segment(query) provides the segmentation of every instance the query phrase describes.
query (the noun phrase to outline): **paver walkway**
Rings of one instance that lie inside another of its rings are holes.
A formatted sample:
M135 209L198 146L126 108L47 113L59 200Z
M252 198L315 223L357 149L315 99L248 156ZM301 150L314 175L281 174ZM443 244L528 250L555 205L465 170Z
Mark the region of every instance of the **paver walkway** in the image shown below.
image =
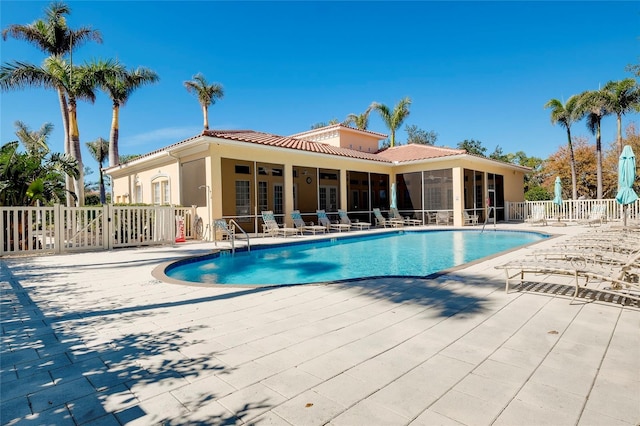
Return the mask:
M638 425L640 421L640 309L607 303L572 303L561 291L542 294L513 291L505 295L502 272L493 267L532 249L527 247L432 279L380 279L341 284L285 287L272 289L232 289L165 284L150 277L151 270L160 262L181 256L206 252L212 245L167 247L43 257L0 259L2 345L1 350L1 424L104 425L135 424L382 425ZM548 231L570 233L586 230L569 228Z

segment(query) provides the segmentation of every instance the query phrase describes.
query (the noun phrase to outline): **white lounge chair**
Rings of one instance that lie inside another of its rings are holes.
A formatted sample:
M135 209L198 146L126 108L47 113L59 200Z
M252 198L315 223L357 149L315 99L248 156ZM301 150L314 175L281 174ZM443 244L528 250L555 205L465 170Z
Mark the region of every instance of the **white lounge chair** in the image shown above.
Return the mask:
M606 205L602 204L595 204L592 208L588 217L586 220L578 221L579 224L585 224L591 226L599 226L606 222L606 217L607 209Z
M261 211L262 218L265 225L265 234L272 236L281 236L285 237L291 235L295 235L300 233L299 229L294 228L280 227L280 226L275 219L275 217L272 211Z
M404 222L400 220L388 219L385 218L382 214L379 208L374 208L373 211L374 215L376 219L376 225L378 226L391 227L399 227L404 225Z
M214 224L215 234L217 238L219 232L221 239L233 239L235 235L235 227L229 227L225 219L214 219Z
M365 222L359 222L361 221L355 222L351 221L349 217L348 218L348 214L345 210L339 209L338 212L340 219L341 223L354 227L360 230L369 229L370 229L371 225L371 223Z
M317 233L326 233L328 229L324 226L312 224L310 225L306 224L302 218L301 214L299 210L295 210L291 212L291 216L295 227L302 233L307 232L311 233L314 235Z
M478 223L478 215L476 214L470 215L467 211L463 210L463 213L464 225L477 225Z
M612 263L609 258L602 262L594 257L589 259L568 256L558 259L547 257L541 260L529 257L513 261L503 265L496 266L497 269L504 269L506 278L504 291L508 292L512 280L517 279L522 287L527 274L542 277L545 282L547 277L554 276L562 276L570 278L575 289L572 301L578 296L580 289L586 288L590 284L597 283L601 284L595 291L616 295L631 299L640 301L640 284L638 278L640 274L640 254L635 252L624 259L623 263L616 262Z
M545 226L547 225L546 214L545 209L543 205L536 205L531 206L531 213L525 221L533 225L540 223Z
M347 231L351 230L351 225L346 224L342 223L332 223L329 219L325 211L326 210L317 210L316 213L318 217L318 221L321 225L325 226L327 230L337 230L338 232Z
M436 214L436 225L449 225L450 223L450 215L448 211L437 211Z
M390 208L390 219L394 220L398 220L402 221L405 225L415 226L422 225L422 221L408 217L403 217L400 213L397 208Z

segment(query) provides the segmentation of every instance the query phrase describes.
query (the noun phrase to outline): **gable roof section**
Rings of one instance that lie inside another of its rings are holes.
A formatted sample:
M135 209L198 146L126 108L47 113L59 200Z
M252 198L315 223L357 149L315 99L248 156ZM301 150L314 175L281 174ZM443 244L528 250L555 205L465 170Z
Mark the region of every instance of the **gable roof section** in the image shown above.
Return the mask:
M466 154L466 150L446 148L420 144L408 144L388 148L388 149L378 152L376 155L389 161L398 163L451 156Z
M338 123L339 124L332 125L297 133L289 137L300 139L304 139L311 136L326 133L332 130L344 130L357 133L361 133L370 136L375 136L379 140L385 139L387 135L381 133L375 132L368 130L363 130L355 128Z

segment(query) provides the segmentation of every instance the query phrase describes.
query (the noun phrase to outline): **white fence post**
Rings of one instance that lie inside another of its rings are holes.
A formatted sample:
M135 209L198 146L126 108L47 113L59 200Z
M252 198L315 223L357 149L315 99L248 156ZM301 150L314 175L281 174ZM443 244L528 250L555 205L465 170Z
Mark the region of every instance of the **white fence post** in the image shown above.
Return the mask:
M59 254L63 252L65 238L63 232L64 215L62 207L60 204L54 204L53 217L54 222L53 226L54 232L54 253Z

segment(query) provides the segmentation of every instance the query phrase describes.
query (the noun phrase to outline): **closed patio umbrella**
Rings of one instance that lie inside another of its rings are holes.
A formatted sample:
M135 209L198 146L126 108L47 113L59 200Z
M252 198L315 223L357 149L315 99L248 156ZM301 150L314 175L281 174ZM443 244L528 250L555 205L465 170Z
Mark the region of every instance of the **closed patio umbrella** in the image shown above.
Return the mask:
M397 208L397 200L396 187L396 183L392 183L391 190L391 201L390 208Z
M557 205L558 207L558 216L557 214L558 222L560 219L560 210L562 206L563 202L562 197L562 185L560 177L558 176L555 181L554 190L554 195L553 204Z
M623 206L623 223L625 227L627 224L626 210L628 205L635 202L638 198L638 196L633 189L633 185L635 180L636 166L635 156L632 149L628 144L623 149L619 158L618 173L618 183L619 189L616 197L616 201Z

